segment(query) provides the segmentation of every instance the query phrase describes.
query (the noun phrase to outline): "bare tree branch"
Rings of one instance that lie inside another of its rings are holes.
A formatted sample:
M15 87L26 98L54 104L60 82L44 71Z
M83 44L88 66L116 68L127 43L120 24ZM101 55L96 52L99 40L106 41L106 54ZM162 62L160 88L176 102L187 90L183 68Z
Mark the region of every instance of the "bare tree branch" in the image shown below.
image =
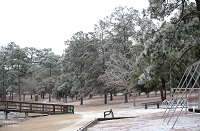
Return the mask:
M181 55L176 61L172 62L172 66L171 66L170 70L173 69L173 68L182 58L188 51L194 47L194 43L193 45L189 46Z

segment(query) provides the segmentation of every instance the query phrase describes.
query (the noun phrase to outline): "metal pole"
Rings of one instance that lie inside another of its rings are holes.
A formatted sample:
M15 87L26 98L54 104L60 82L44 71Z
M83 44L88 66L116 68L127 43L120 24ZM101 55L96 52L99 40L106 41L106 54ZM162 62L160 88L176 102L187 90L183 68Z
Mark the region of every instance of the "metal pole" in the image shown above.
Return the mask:
M186 100L184 105L183 106L185 105L185 115L187 115L187 108L188 102L187 93L187 89L186 92Z
M169 84L171 92L169 93L171 94L170 97L171 101L173 97L173 94L172 85L172 81L171 68L171 62L170 65L170 71L169 69L170 73L170 84L169 82L170 86Z
M199 91L198 98L199 96L198 105L198 109L200 109L200 88L199 86Z

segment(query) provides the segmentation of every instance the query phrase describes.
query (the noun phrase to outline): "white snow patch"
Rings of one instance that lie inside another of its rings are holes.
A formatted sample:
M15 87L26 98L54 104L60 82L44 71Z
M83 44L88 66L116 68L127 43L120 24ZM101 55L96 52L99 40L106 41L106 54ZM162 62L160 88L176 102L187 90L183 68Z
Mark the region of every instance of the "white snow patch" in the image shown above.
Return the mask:
M140 117L126 119L112 120L108 121L104 121L100 122L87 130L88 131L166 131L177 130L192 131L196 131L200 130L200 114L187 114L189 115L182 114L179 118L176 124L173 129L171 129L175 121L176 117L172 117L172 118L168 125L167 124L167 123L169 119L168 117L164 122L162 116L164 112L164 109L132 109L131 111L129 110L118 110L115 114L118 116L138 116Z

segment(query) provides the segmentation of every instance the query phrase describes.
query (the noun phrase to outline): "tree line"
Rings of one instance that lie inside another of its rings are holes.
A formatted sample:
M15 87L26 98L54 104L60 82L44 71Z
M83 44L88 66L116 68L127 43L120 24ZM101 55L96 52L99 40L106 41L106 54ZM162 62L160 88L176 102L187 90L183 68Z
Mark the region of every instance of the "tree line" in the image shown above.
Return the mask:
M161 100L166 99L166 91L177 85L186 67L200 59L200 12L200 4L199 0L194 2L181 0L168 1L150 0L148 9L141 12L131 7L118 7L113 10L113 13L98 22L94 27L93 31L86 33L80 31L74 34L70 40L65 41L67 48L62 56L56 55L49 49L45 49L39 50L31 47L21 48L13 42L10 43L6 46L2 46L0 50L0 93L2 99L6 99L6 92L10 92L10 99L13 99L13 93L17 93L20 96L18 101L21 101L21 94L27 93L34 94L39 93L43 98L45 94L49 94L49 101L51 101L51 95L57 99L65 98L67 103L67 97L79 99L82 106L84 97L91 97L95 95L103 95L105 104L107 105L108 93L111 101L114 94L120 93L124 94L126 104L128 101L128 95L133 94L135 96L139 93L144 92L148 95L152 91L160 91L161 96Z

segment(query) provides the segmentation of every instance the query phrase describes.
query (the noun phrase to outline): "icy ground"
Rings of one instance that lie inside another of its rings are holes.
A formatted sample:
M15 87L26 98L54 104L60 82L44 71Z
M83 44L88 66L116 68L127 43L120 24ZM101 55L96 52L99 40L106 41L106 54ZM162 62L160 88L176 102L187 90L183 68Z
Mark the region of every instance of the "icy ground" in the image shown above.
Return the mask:
M166 118L165 121L162 117L165 110L166 109L147 109L140 108L136 109L129 109L123 110L118 110L115 112L115 116L136 116L136 118L122 119L115 120L105 121L100 122L87 130L88 131L174 131L178 130L185 131L200 131L200 114L190 113L186 114L182 113L178 120L173 129L171 129L177 117L173 117L170 121L169 120L169 118ZM179 114L179 111L177 111L176 116L178 112ZM169 124L167 124L168 120L169 122Z

